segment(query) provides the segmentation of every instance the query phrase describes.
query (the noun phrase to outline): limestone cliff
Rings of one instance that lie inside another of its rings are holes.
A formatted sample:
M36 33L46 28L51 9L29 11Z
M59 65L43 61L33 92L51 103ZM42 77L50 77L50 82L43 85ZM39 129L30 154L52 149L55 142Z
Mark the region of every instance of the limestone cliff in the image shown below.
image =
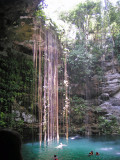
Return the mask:
M98 75L93 75L87 82L87 86L84 82L84 85L81 81L79 84L71 85L71 97L77 96L78 98L75 104L70 104L75 107L73 114L75 117L74 113L76 109L76 107L80 108L82 114L80 114L77 110L76 119L74 117L74 123L71 119L71 121L74 125L75 119L76 121L76 129L72 129L76 132L81 132L79 133L89 135L104 134L119 134L120 132L119 123L120 125L120 70L120 66L118 60L114 54L114 58L110 57L109 59L105 58L101 63L102 77L101 75L100 79ZM83 104L84 109L84 113L82 109L82 104L79 99L80 99L80 97L84 99L85 100L84 104L87 106L85 108ZM82 118L77 118L79 114ZM80 104L77 104L79 100ZM77 124L77 121L79 121L79 124Z
M32 54L31 51L32 47L31 46L31 42L33 34L33 29L34 25L33 22L33 18L35 14L36 9L38 8L38 4L39 4L41 0L1 0L0 3L0 48L1 54L4 54L4 52L7 48L8 47L12 47L17 50L21 51L26 54Z
M1 0L0 3L0 76L0 119L1 123L0 124L0 128L9 128L11 126L15 129L21 132L22 128L23 128L24 122L31 124L31 121L33 121L30 106L32 95L33 72L33 66L32 62L33 54L33 41L34 25L34 21L33 21L38 4L42 1L40 0ZM10 114L13 116L11 121ZM23 97L20 95L24 95Z

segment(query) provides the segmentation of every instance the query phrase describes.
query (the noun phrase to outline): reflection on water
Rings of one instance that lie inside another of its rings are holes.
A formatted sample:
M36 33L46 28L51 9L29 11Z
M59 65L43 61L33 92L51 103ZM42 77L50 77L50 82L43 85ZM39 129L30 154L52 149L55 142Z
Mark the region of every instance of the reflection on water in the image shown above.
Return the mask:
M57 141L53 141L46 145L43 142L41 147L40 148L39 142L29 143L23 144L22 151L22 155L23 153L24 160L52 160L52 159L55 154L57 155L59 160L120 160L120 136L114 136L116 137L111 136L87 137L78 137L79 136L70 138L69 139L67 142L65 138L61 138L58 144ZM90 156L88 156L88 153L92 150L94 153L94 155ZM98 152L101 154L98 156L96 156L95 153ZM63 147L58 147L58 146L62 146Z
M101 150L104 150L109 151L107 150L112 150L114 148L101 148Z

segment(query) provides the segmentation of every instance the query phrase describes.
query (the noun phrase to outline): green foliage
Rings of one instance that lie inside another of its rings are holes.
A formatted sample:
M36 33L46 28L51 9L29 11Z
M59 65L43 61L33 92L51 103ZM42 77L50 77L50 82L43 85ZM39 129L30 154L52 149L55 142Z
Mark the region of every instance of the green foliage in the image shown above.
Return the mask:
M86 107L85 102L82 98L75 96L73 96L71 100L71 103L75 105L77 107L79 107L75 109L77 109L78 110L75 110L79 112L80 110L78 109L80 108L83 109L81 108L85 109L87 106Z
M114 50L116 55L118 59L119 65L120 63L120 34L118 34L115 38L115 45Z
M7 113L1 112L0 115L0 128L9 128L14 129L21 133L22 133L24 124L24 121L22 120L15 120L16 115L13 113Z
M111 33L110 37L111 35L114 39L119 33L120 23L120 5L119 0L118 1L116 4L117 5L113 5L111 2L107 1L107 8L106 6L107 10L105 11L105 15L103 19L103 24L104 24L103 28L104 32L108 33L111 32L110 35ZM107 36L109 36L108 34Z
M85 51L84 45L83 47L82 45L80 46L81 45L77 46L79 45L75 46L74 50L71 51L69 55L68 62L68 72L71 82L80 82L78 81L82 80L84 81L86 74L88 75L90 70L88 69L89 67L87 65L89 60L87 56L88 56Z
M71 23L76 26L79 30L79 34L80 33L82 37L84 37L85 31L87 28L87 23L89 23L89 29L90 33L93 29L93 27L97 27L93 25L96 24L93 22L96 21L100 18L100 2L95 3L97 2L92 1L88 0L90 1L86 1L85 3L81 3L77 5L75 9L67 13L68 12L65 12L61 13L60 18L64 21L70 22ZM92 20L94 19L94 21Z
M41 20L45 22L46 18L45 12L43 10L39 9L36 11L36 17L40 18Z
M85 101L81 98L77 96L73 96L70 100L70 124L69 128L70 132L76 134L74 133L81 134L85 134L85 127L84 123L86 114L86 110L88 109L88 106L86 106Z
M77 84L81 82L85 83L86 82L86 78L92 77L94 74L98 74L100 77L102 74L101 64L99 60L100 60L102 52L97 46L98 45L91 46L91 47L90 51L86 52L86 50L84 44L78 44L80 45L76 45L74 49L72 50L71 51L68 58L68 72L70 79L71 83L77 83Z
M101 116L98 118L99 128L100 129L102 134L111 134L116 132L117 134L118 130L118 124L116 118L117 117L111 116L111 118L109 120L102 116Z
M45 2L43 1L42 0L38 7L37 12L36 10L35 15L36 17L41 19L41 21L45 23L46 19L46 16L44 11L43 10L46 6Z
M120 2L115 6L107 0L107 5L104 9L104 13L101 13L102 9L101 8L101 3L100 1L96 3L92 1L86 1L85 3L81 3L77 5L75 9L67 13L68 12L61 13L61 18L64 22L68 22L76 27L76 36L74 41L69 46L68 67L68 72L70 83L75 84L79 84L89 89L89 82L87 87L87 81L92 80L92 77L96 74L100 81L102 79L104 69L101 67L105 61L111 62L113 57L113 53L118 59L120 64L120 30L119 32L120 24ZM71 124L73 125L73 129L78 128L77 127L82 125L85 114L86 107L85 103L81 102L80 101L79 97L72 97L71 106ZM117 125L118 127L117 121L115 117L110 117L110 120L102 116L98 118L99 128L102 134L110 134L118 132ZM98 114L102 110L98 107L96 110ZM113 45L114 47L114 54L113 52Z
M1 74L0 81L0 88L1 86L0 95L0 107L1 105L0 112L0 127L7 127L7 128L11 127L16 128L20 130L21 126L23 125L23 121L15 121L15 116L12 112L12 108L15 101L17 103L15 104L21 105L27 108L31 105L32 98L32 94L33 76L33 64L32 59L29 59L24 55L20 53L14 53L14 50L9 49L8 51L7 49L7 56L0 55L0 76Z
M97 76L101 77L103 73L102 74L103 70L102 72L101 62L101 58L103 53L104 52L102 48L98 47L100 46L95 43L93 44L91 44L91 50L90 51L92 55L91 59L92 63L91 70L93 71L91 72L92 76L95 75L99 75Z
M119 0L116 5L117 6L113 6L110 2L109 5L109 13L110 23L112 27L113 32L113 36L115 36L117 32L117 35L119 33L120 21L120 8L119 10L120 6Z
M81 3L76 6L76 8L71 11L67 13L61 13L61 15L60 16L63 21L69 22L74 25L75 25L77 29L76 38L74 43L70 49L70 53L68 59L68 73L70 78L70 82L73 83L77 84L81 82L82 83L86 83L86 80L89 80L94 74L98 74L100 76L102 75L101 64L101 62L100 61L103 50L101 49L101 45L95 41L89 40L89 36L92 36L101 30L101 5L100 1L96 2L90 1L90 0L83 3Z
M0 126L1 128L5 128L7 124L5 120L6 118L6 114L2 112L0 112Z
M69 105L73 107L71 107L71 111L72 121L71 119L72 123L75 123L73 124L78 125L79 123L79 125L83 123L84 118L85 114L85 111L87 107L85 104L84 100L82 98L75 96L73 96L71 100L71 105Z
M24 124L24 121L22 120L15 120L15 114L11 114L11 119L10 117L11 121L11 127L9 128L13 128L21 133L22 133Z

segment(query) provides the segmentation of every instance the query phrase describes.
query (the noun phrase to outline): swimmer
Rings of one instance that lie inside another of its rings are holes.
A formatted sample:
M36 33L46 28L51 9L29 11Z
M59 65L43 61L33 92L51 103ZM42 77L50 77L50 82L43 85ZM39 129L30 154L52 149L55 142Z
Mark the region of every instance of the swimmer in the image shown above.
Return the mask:
M62 148L63 146L67 146L67 145L60 143L61 144L56 147L57 148Z
M88 156L89 156L93 155L93 151L91 151Z
M96 154L96 155L100 155L97 151Z
M61 142L60 145L59 145L55 148L62 148L63 146Z
M60 143L61 146L67 146L67 145Z
M53 160L58 160L57 156L55 155L54 154Z

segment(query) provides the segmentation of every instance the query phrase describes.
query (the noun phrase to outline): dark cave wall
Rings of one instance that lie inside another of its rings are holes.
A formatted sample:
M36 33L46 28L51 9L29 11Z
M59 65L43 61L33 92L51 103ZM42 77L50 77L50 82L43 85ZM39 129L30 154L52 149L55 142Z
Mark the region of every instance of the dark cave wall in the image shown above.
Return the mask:
M33 65L32 61L33 51L33 41L34 27L34 23L33 19L35 16L35 12L38 7L38 4L42 1L40 0L1 0L0 3L0 76L0 111L0 120L2 123L0 124L0 128L6 128L10 126L12 123L12 127L22 133L22 129L24 128L23 123L24 119L19 120L19 116L17 123L11 122L10 117L8 111L6 112L5 110L11 110L10 102L11 104L12 102L12 107L17 107L17 110L22 110L22 112L25 112L25 115L31 116L31 113L29 111L30 104L28 103L31 101L32 97L32 73ZM22 99L21 97L22 93L24 95ZM26 127L30 129L31 126ZM4 111L5 111L5 115L4 116ZM3 117L1 117L2 114Z
M10 39L11 41L11 38L15 40L15 36L14 30L20 26L21 24L23 27L24 23L24 20L22 24L22 18L24 17L26 21L28 20L30 24L31 22L30 18L34 15L39 3L40 3L41 0L6 0L2 1L4 0L0 1L0 40ZM25 33L26 30L21 31ZM26 39L25 35L24 38ZM13 32L14 34L12 34ZM20 33L20 30L19 31Z

